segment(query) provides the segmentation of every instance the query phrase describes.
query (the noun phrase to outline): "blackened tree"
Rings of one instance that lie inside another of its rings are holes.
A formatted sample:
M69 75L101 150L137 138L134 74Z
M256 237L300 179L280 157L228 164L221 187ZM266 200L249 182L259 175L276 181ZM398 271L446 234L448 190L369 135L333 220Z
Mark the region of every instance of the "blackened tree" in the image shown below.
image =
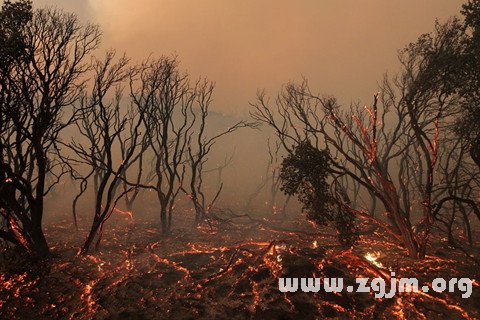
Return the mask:
M462 104L462 111L460 115L457 119L456 130L460 137L468 144L471 157L480 169L480 103L479 105L480 92L480 1L476 0L470 0L463 5L462 13L464 17L464 22L462 30L463 34L463 50L457 54L454 58L449 61L449 65L455 70L456 84L456 88L463 99Z
M152 189L156 192L160 207L160 214L161 230L163 234L169 233L172 223L172 219L175 202L184 182L187 158L187 146L192 134L195 118L193 108L196 98L198 88L191 84L188 74L182 73L179 69L177 59L173 58L163 57L158 59L145 61L139 68L138 74L130 79L130 87L133 103L138 113L143 114L143 122L149 146L149 151L152 155L152 168L151 178Z
M412 258L424 258L434 218L436 170L438 163L440 133L445 134L445 124L456 111L456 97L452 88L452 74L445 64L461 46L458 28L458 20L451 20L443 25L437 24L434 32L423 36L400 52L402 72L391 80L386 78L381 85L379 94L374 95L373 105L362 108L354 104L348 109L342 109L334 98L315 95L310 90L306 80L300 84L288 83L275 99L275 106L270 106L265 94L259 94L252 115L257 120L267 124L274 130L286 152L292 154L296 146L307 140L311 141L313 146L319 150L326 149L330 151L332 167L337 171L332 178L338 191L348 190L348 180L358 185L354 192L372 197L382 204L387 222L360 206L355 206L345 200L342 204L343 208L381 228L395 239L403 244ZM422 217L418 227L413 224L413 215Z
M72 107L78 100L85 84L84 76L90 66L85 61L88 56L99 44L100 33L97 27L93 25L82 26L75 15L65 13L55 9L43 9L32 11L30 2L24 1L13 3L6 1L2 7L1 32L1 40L6 42L1 44L2 64L0 79L0 132L0 210L2 217L6 222L1 231L0 236L35 255L44 256L50 252L42 228L42 222L44 214L44 198L68 171L68 166L59 160L59 134L68 126L73 123L78 114L74 112Z
M214 85L206 80L197 82L196 87L195 109L193 109L193 113L194 129L187 141L187 177L186 186L182 186L182 190L188 195L193 205L195 212L195 222L197 225L204 221L218 198L224 184L220 182L214 196L213 194L209 200L204 187L204 167L208 160L209 155L217 142L222 138L233 133L239 129L248 127L253 128L255 124L244 121L237 122L226 129L216 134L209 136L207 131L208 129L207 123L210 105L213 97Z
M97 247L102 237L103 226L113 212L119 199L129 193L137 190L138 185L130 184L127 180L127 170L140 160L147 147L146 138L142 125L144 116L129 104L122 109L122 94L126 80L130 78L135 71L128 66L129 61L125 56L115 61L115 51L109 51L103 61L96 60L93 65L94 79L91 94L83 96L79 109L81 117L75 122L79 133L68 146L76 155L76 159L69 159L77 163L86 165L88 169L87 173L79 178L82 182L81 189L79 196L87 189L88 181L94 174L94 184L93 188L95 203L92 223L90 230L80 253L87 253L95 239ZM127 185L120 194L116 193L121 182Z

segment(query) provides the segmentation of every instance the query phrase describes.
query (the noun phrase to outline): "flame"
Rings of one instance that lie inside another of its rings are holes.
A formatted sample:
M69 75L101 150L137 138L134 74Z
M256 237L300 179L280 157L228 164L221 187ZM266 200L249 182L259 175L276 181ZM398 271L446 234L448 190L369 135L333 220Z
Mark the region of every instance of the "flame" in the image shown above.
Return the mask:
M128 216L132 221L133 219L133 212L129 211L123 211L115 207L112 209L117 213L119 214Z
M281 293L271 284L288 271L292 258L311 259L313 277L324 277L328 275L323 267L333 263L344 271L347 277L381 277L388 281L390 276L387 263L391 261L391 252L402 252L395 245L376 239L368 239L366 251L328 249L325 257L309 257L309 250L296 250L309 247L314 249L325 245L323 235L292 231L276 230L263 226L259 234L239 237L241 230L225 232L220 228L214 237L194 229L189 233L172 233L171 237L157 239L158 230L148 225L142 229L142 235L147 241L123 244L122 239L116 234L105 241L121 245L120 249L116 247L113 252L106 251L74 258L70 260L55 262L52 274L68 276L77 291L71 295L81 302L79 306L68 310L64 318L76 319L81 312L88 318L102 317L104 312L104 296L116 291L119 286L121 292L130 288L130 278L135 284L145 276L148 281L146 287L134 286L131 290L139 290L140 297L136 302L138 308L149 308L154 305L165 309L165 317L172 317L171 303L194 300L200 306L211 306L210 300L217 298L217 288L222 287L220 300L214 306L223 307L221 300L225 297L245 306L246 312L262 311L280 301L282 310L289 316L288 311L297 312L298 304L296 297L289 293ZM464 311L463 304L456 305L446 292L445 295L419 292L397 294L390 305L381 300L375 300L368 309L349 309L341 303L326 300L319 294L312 294L312 309L321 318L326 309L335 311L339 318L369 317L376 311L379 318L405 319L409 317L422 316L422 304L432 304L448 311L452 317L472 319L468 303ZM8 277L0 272L0 296L7 292L8 297L5 302L0 299L0 310L7 310L7 316L16 311L19 304L28 305L41 302L32 299L28 294L37 288L33 285L39 278L32 279L30 274L18 274L13 277ZM429 273L443 271L458 262L454 257L440 260L433 256L428 256L421 264L401 265L396 278L411 272L421 276L427 265ZM65 307L63 300L48 301L41 306L40 314L44 316ZM171 273L173 287L158 288ZM192 305L191 316L199 316L199 311ZM473 280L473 285L478 287L478 280ZM61 281L58 286L66 286ZM155 289L149 288L150 282ZM137 219L134 223L143 223ZM55 317L61 313L52 313Z
M89 314L94 314L95 312L95 307L96 303L94 299L93 298L93 289L95 285L98 280L92 280L85 285L81 298L86 304L87 308Z
M399 319L407 319L404 312L405 307L403 301L401 297L397 297L395 300L395 304L393 308L393 312L392 313Z
M367 252L364 256L364 258L370 262L372 264L379 268L384 268L383 264L377 261L380 257L381 256L379 252L371 252L373 253Z

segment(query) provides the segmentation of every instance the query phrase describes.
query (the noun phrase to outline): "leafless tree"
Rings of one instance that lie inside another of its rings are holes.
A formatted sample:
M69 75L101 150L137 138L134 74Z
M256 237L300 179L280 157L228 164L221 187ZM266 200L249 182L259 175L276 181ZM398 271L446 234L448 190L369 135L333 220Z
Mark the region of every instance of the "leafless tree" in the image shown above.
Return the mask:
M209 173L216 172L216 177L217 175L216 182L216 188L217 190L221 188L223 183L223 170L227 168L232 162L235 154L235 148L232 153L230 155L226 155L222 163L217 163L217 165L213 168L204 170L204 173L209 174Z
M480 264L479 260L474 258L469 248L474 245L474 235L472 223L474 219L480 219L480 210L477 196L480 191L480 173L474 159L471 158L470 153L471 149L470 145L458 137L453 130L446 130L446 134L441 140L444 145L443 152L439 153L438 179L438 183L434 189L434 201L435 205L433 213L436 220L440 222L439 228L446 234L449 245L463 252L470 258Z
M216 142L223 137L236 131L241 128L254 127L255 124L242 121L237 122L225 130L218 133L210 137L207 134L207 121L214 88L213 84L205 80L197 82L196 89L195 108L193 112L194 131L190 135L187 142L188 180L188 187L182 187L182 189L188 196L191 200L196 214L195 221L197 225L202 222L216 201L224 184L220 182L219 186L212 199L208 202L204 187L204 166L208 160L209 155Z
M242 120L221 133L208 137L206 124L214 88L213 84L205 80L200 80L192 84L189 75L180 71L176 58L163 57L155 60L149 60L143 63L137 76L131 78L130 85L131 95L138 112L144 114L143 120L149 142L149 153L153 154L152 165L154 169L149 180L157 194L160 206L161 231L165 234L169 232L172 224L173 211L178 194L183 190L189 197L194 205L197 223L202 220L209 207L217 198L221 190L221 185L212 201L207 203L206 195L203 190L203 181L204 166L210 152L218 139L241 128L251 125Z
M281 209L279 211L277 200L278 195L281 186L280 171L281 158L280 154L281 144L276 140L273 147L268 139L268 150L270 166L270 172L269 195L269 205L271 208L272 215L276 215L280 212L282 216L286 216L286 207L291 196L287 196Z
M254 201L261 195L264 189L266 192L266 200L264 202L268 210L274 215L280 211L283 217L285 215L290 196L287 197L280 210L279 210L277 202L277 196L280 190L280 162L281 157L280 153L281 149L281 145L277 140L272 144L269 137L267 140L268 157L266 161L265 174L261 176L261 180L252 192L247 196L244 211L249 212L253 210Z
M140 66L138 74L130 79L130 87L132 99L138 113L144 114L143 121L149 145L149 149L153 155L152 164L153 168L152 183L160 205L160 217L162 234L168 234L172 223L172 216L176 198L180 191L184 181L187 157L187 145L191 135L194 122L193 106L195 102L198 88L192 87L188 75L180 72L176 58L161 57L163 58L148 60Z
M44 198L60 180L68 169L58 157L60 151L57 143L62 130L72 124L78 115L72 108L79 98L85 83L84 75L90 67L85 61L89 54L98 46L100 35L97 27L93 25L82 26L75 15L65 13L55 9L41 9L33 12L31 19L21 30L22 53L9 62L8 67L2 69L1 81L0 126L1 135L0 146L0 213L5 222L0 232L1 237L36 255L45 256L50 252L42 230L42 222L44 214ZM51 183L46 182L48 174L52 176Z
M367 208L357 208L347 203L343 204L349 211L376 224L404 245L412 258L424 258L431 229L434 222L434 198L435 171L438 165L439 138L443 125L455 111L456 97L450 90L447 80L442 77L446 71L442 69L442 61L449 56L459 43L456 34L457 21L453 20L444 25L437 24L435 33L424 36L401 52L400 59L404 69L400 75L391 79L385 78L371 106L361 109L354 106L348 111L343 111L334 98L312 94L306 81L299 85L289 83L277 97L275 107L271 107L265 95L260 93L254 107L253 118L267 124L273 128L286 151L306 140L311 141L318 148L326 149L330 152L334 169L332 173L332 187L345 189L345 179L355 181L361 188L360 192L372 196L382 204L386 220L372 215ZM420 222L415 227L413 221L418 218ZM451 45L445 47L445 41Z
M122 110L122 94L126 80L130 78L136 71L128 67L128 58L122 57L115 62L115 51L109 51L103 61L94 61L94 83L90 95L85 95L79 108L82 117L76 122L79 135L69 143L69 147L78 157L69 161L88 166L88 174L81 176L82 185L79 196L87 189L88 179L95 174L95 182L93 190L95 197L95 205L92 225L86 240L80 253L87 253L96 237L97 247L101 239L103 226L114 210L119 199L129 193L139 188L138 184L128 184L126 171L141 158L147 147L146 137L143 133L143 115L133 106L127 106L126 110ZM117 197L117 189L121 182L129 185ZM83 137L85 141L81 141L79 137Z

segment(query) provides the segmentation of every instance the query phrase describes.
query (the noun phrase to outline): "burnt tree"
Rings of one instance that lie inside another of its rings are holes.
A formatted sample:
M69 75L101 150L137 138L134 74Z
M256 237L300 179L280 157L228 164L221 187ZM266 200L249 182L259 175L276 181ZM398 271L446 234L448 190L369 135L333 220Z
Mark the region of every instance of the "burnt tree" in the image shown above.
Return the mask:
M255 119L267 124L274 129L285 150L290 154L304 141L310 141L315 148L328 150L331 154L332 172L332 186L343 193L347 190L346 179L360 185L355 191L378 200L384 208L384 217L376 217L366 208L351 205L350 201L344 201L343 208L375 224L403 244L412 258L421 258L425 255L431 228L434 222L433 201L436 169L438 165L439 137L444 124L455 112L457 97L451 92L448 75L452 75L442 67L460 45L457 20L452 20L443 25L437 24L435 32L421 37L402 51L400 55L403 71L392 79L386 78L380 87L380 93L375 95L373 104L364 108L352 105L349 111L341 108L334 98L315 95L310 90L306 81L299 85L291 83L284 87L272 108L264 94L259 94L252 114ZM421 217L418 225L413 224L414 217Z
M195 102L197 88L191 85L189 76L179 71L177 59L163 57L158 59L145 61L139 68L138 74L130 79L130 89L133 102L138 113L143 114L143 124L145 128L151 156L152 169L151 180L152 188L156 193L160 206L159 213L162 233L166 234L170 231L174 206L178 195L184 182L187 158L187 145L191 135L194 122L193 106Z
M237 122L225 130L208 137L207 128L207 121L214 88L213 84L205 80L206 81L199 81L196 85L195 109L193 109L193 114L194 130L187 140L187 160L188 164L187 181L186 186L182 186L182 190L188 195L194 207L195 213L195 223L200 224L206 217L216 201L222 189L223 183L219 182L218 188L211 200L207 201L207 196L204 189L204 165L208 162L208 157L212 149L219 139L236 131L239 129L248 127L253 128L255 124L244 121Z
M41 226L44 214L44 198L68 171L68 167L60 160L58 143L61 132L68 126L72 124L78 115L73 109L73 105L77 102L84 87L85 81L84 76L89 68L86 57L98 46L100 35L97 27L93 25L82 26L75 15L65 13L55 9L43 9L32 11L30 1L14 3L8 1L3 4L1 15L1 58L2 62L0 78L0 135L0 210L2 217L6 222L0 232L0 236L35 255L44 256L50 252Z
M94 79L91 94L84 96L79 108L81 116L76 123L79 134L77 138L73 139L68 146L77 156L73 161L87 166L88 172L80 177L82 182L81 190L79 196L81 196L87 188L89 178L95 174L93 191L95 198L93 220L87 237L80 252L87 253L96 238L96 247L100 243L104 224L111 215L119 199L129 193L137 189L138 185L128 183L126 176L127 170L141 158L147 147L146 138L143 126L143 115L130 105L123 107L122 93L128 79L133 76L136 71L128 66L128 58L122 57L115 62L115 52L109 51L103 61L94 61ZM117 189L122 182L129 185L118 195Z

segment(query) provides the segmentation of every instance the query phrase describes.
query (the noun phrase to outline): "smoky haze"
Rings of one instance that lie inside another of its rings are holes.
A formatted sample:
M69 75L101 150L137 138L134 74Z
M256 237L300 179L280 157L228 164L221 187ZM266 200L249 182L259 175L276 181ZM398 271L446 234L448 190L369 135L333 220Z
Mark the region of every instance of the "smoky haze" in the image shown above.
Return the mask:
M480 319L480 49L480 0L3 0L0 11L0 319L357 319Z
M463 1L457 0L390 1L378 0L320 0L289 1L281 0L255 1L191 0L144 0L135 2L124 0L37 0L35 6L56 6L75 13L83 20L99 24L103 34L102 45L96 56L102 57L104 50L113 48L128 55L135 63L150 56L178 55L181 69L189 72L193 78L205 77L216 83L212 110L216 111L209 121L211 133L218 132L239 119L247 116L250 109L249 102L254 100L257 89L266 89L268 95L275 95L281 85L291 80L308 79L311 88L317 93L335 95L344 106L353 101L368 104L385 72L395 73L398 68L397 50L416 39L421 33L431 32L436 17L442 21L458 14ZM209 159L208 170L220 166L230 155L235 154L222 176L224 187L219 203L245 209L249 199L265 208L271 207L267 187L257 192L265 182L268 166L267 133L245 129L225 138L217 147ZM210 193L214 192L217 178L215 172L209 175Z
M215 109L224 113L245 114L257 88L265 88L270 93L275 92L281 84L289 80L297 80L304 76L309 79L311 87L324 93L336 95L344 104L356 99L369 102L379 80L385 71L393 72L397 70L397 50L417 38L419 34L430 31L436 18L444 20L460 11L462 0L387 1L381 0L312 0L294 1L276 0L258 1L254 0L238 1L208 0L203 1L187 0L143 0L134 2L125 0L38 0L36 6L55 5L77 13L83 19L87 19L99 24L104 34L103 47L124 51L133 58L140 60L149 55L178 54L183 66L195 77L204 76L217 83L214 105Z

